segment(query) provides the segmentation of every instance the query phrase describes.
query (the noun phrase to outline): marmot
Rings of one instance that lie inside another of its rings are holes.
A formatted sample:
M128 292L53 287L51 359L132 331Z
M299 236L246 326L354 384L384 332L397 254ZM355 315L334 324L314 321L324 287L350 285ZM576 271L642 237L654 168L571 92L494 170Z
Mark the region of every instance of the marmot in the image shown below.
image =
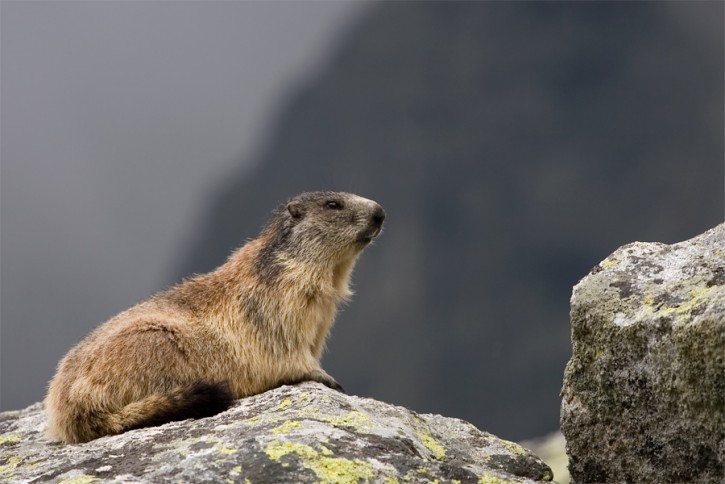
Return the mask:
M386 212L377 203L349 193L313 192L300 194L277 208L259 237L232 253L227 262L211 273L195 276L117 315L93 331L61 360L45 400L49 437L68 443L80 443L106 435L182 419L210 416L231 407L234 399L260 393L281 385L313 380L342 391L337 382L320 367L320 357L339 304L348 298L350 274L359 254L381 231Z

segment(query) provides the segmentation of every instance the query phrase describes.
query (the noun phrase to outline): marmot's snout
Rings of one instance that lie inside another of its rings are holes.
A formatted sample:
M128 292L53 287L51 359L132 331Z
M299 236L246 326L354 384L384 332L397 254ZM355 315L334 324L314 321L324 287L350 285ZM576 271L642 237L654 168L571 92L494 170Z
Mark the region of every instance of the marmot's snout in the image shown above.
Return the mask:
M358 240L364 243L368 243L370 242L381 233L384 220L386 215L384 209L378 204L373 202L374 206L369 218L368 225L361 233Z
M376 226L374 227L382 228L383 222L385 218L385 211L380 205L376 204L371 217L371 225Z

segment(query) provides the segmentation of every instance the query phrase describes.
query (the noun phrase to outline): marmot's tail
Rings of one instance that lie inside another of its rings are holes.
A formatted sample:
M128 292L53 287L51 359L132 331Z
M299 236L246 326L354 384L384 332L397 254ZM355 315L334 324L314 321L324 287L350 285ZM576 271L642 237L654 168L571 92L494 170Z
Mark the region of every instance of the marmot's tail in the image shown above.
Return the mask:
M201 418L214 415L229 408L234 400L226 382L213 383L200 381L194 383L178 387L168 393L148 395L140 400L133 402L114 412L83 408L79 406L72 406L67 403L60 408L48 408L50 402L46 401L46 411L48 411L49 423L48 433L52 437L67 443L77 443L86 442L107 435L122 433L129 430L158 425L173 421L191 418Z
M184 420L190 418L198 419L214 415L227 409L232 405L234 400L226 382L214 383L200 381L186 386L178 387L169 393L151 395L139 401L126 405L116 416L121 429L119 433L129 430L159 425L173 421Z

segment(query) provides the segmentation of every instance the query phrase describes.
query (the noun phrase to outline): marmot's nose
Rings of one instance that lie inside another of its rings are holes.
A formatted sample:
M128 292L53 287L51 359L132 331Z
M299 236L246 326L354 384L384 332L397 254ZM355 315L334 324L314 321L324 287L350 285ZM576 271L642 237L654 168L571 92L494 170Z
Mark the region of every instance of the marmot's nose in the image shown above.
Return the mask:
M373 212L371 216L371 221L373 225L377 227L381 227L385 218L385 211L381 206L376 204Z

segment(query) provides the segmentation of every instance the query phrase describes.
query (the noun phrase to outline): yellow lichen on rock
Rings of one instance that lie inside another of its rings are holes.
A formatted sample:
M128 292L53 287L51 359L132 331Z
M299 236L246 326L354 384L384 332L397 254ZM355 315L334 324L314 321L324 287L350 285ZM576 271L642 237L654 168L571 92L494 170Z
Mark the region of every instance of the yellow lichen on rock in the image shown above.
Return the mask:
M290 397L286 398L282 401L280 403L278 406L278 410L280 410L281 411L286 409L292 405L292 401Z
M225 455L230 455L238 453L238 450L233 448L222 447L218 449L218 451L219 453Z
M512 482L521 482L519 481L510 481L499 477L493 474L485 474L479 477L478 484L508 484Z
M418 417L414 427L417 435L421 442L431 453L437 460L443 460L446 455L445 447L437 440L433 437L430 431L430 428L426 421Z
M445 449L440 442L433 438L430 433L425 433L419 430L416 432L421 441L426 448L428 448L436 459L441 460L445 458L446 454Z
M352 427L359 431L370 430L373 426L373 421L366 415L359 411L351 411L346 414L339 416L329 416L323 417L324 420L336 427Z
M688 295L690 299L680 304L660 308L656 313L659 316L680 316L689 317L695 308L712 300L712 296L711 293L717 286L703 287L696 287L689 290Z
M77 476L64 479L58 482L60 484L89 484L93 482L99 480L94 476L81 475L83 476Z
M290 454L295 454L300 458L303 466L313 471L321 483L330 483L353 484L371 479L373 475L371 464L359 459L349 459L332 457L322 454L310 446L303 444L287 442L272 441L265 447L265 451L272 460L278 461L283 457Z
M17 467L22 460L22 458L15 456L10 456L4 464L0 466L0 477L6 478L10 476Z
M19 434L10 433L12 434L6 434L0 435L0 445L14 443L20 442L21 438Z
M251 426L255 426L260 422L261 418L259 415L255 415L257 416L251 417L243 421L243 423Z
M279 461L284 456L292 453L304 458L314 458L318 453L311 447L307 445L289 442L284 442L273 440L265 448L265 452L272 460Z
M499 443L504 447L513 453L519 455L525 454L526 450L520 445L516 443L507 440L499 439Z
M602 269L607 269L614 266L618 265L620 261L616 258L612 257L610 257L601 262L599 265Z
M301 422L294 420L286 420L283 424L271 430L270 432L276 434L285 434L295 429L301 428L302 426Z

